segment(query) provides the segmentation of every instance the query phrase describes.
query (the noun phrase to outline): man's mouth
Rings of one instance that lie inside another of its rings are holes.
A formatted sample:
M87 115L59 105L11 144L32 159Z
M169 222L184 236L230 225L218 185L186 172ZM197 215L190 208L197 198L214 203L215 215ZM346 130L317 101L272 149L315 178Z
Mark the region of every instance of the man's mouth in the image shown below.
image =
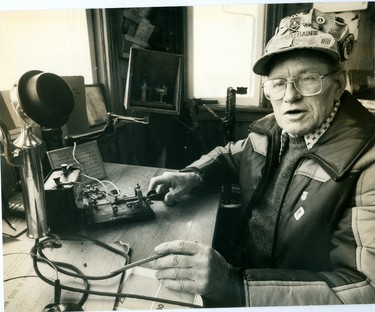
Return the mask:
M294 109L296 110L289 110L284 113L284 115L297 115L305 112L304 110L300 110Z

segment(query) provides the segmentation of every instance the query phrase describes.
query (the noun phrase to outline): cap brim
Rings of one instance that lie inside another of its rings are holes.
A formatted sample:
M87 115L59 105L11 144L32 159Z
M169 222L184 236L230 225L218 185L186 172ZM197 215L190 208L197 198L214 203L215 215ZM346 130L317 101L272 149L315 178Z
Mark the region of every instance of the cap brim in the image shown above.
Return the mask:
M256 74L264 76L268 75L268 74L270 70L270 62L275 56L280 54L283 53L294 50L316 50L328 55L336 61L340 60L340 56L335 52L329 49L326 49L318 47L311 47L305 46L301 47L297 47L293 46L295 47L290 47L264 55L254 63L253 68L253 72Z

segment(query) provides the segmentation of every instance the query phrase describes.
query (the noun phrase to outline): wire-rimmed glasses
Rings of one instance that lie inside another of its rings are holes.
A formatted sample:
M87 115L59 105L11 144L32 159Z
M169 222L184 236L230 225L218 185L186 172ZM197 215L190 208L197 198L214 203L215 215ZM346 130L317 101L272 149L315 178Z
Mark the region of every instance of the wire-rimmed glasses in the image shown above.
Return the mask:
M264 92L266 98L270 100L279 100L283 98L286 90L287 84L293 83L296 90L303 96L313 96L319 94L322 90L322 79L330 75L338 73L339 72L333 72L325 75L321 75L318 73L304 73L287 78L280 78L272 79L265 81L262 85Z

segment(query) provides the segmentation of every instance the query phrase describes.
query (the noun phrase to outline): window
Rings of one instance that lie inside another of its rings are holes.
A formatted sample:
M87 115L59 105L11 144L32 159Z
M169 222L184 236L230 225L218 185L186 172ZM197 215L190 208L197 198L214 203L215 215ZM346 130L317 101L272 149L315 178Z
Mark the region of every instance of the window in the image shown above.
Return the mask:
M0 81L0 90L9 90L14 83L26 72L30 70L38 70L51 72L61 76L82 75L84 76L86 84L92 84L93 82L88 31L85 9L77 9L75 10L5 11L0 11L0 66L1 70Z
M190 25L188 33L188 98L216 99L221 104L225 104L227 88L248 87L247 95L237 95L237 105L258 106L260 102L260 77L252 73L252 65L262 52L263 46L263 24L264 4L249 4L241 5L195 6L188 9L188 24Z

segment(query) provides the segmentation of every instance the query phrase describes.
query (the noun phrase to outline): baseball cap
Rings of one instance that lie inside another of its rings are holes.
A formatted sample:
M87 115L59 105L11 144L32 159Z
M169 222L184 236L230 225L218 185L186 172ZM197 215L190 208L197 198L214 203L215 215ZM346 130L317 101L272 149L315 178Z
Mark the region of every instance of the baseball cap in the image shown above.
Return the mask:
M349 31L349 27L342 18L333 13L324 13L314 8L306 12L302 12L283 18L276 29L275 34L270 40L266 46L264 55L257 60L253 67L254 73L261 75L267 75L268 73L270 60L277 54L297 49L313 49L324 53L331 57L334 61L339 62L347 60L353 48L354 40L354 36Z

